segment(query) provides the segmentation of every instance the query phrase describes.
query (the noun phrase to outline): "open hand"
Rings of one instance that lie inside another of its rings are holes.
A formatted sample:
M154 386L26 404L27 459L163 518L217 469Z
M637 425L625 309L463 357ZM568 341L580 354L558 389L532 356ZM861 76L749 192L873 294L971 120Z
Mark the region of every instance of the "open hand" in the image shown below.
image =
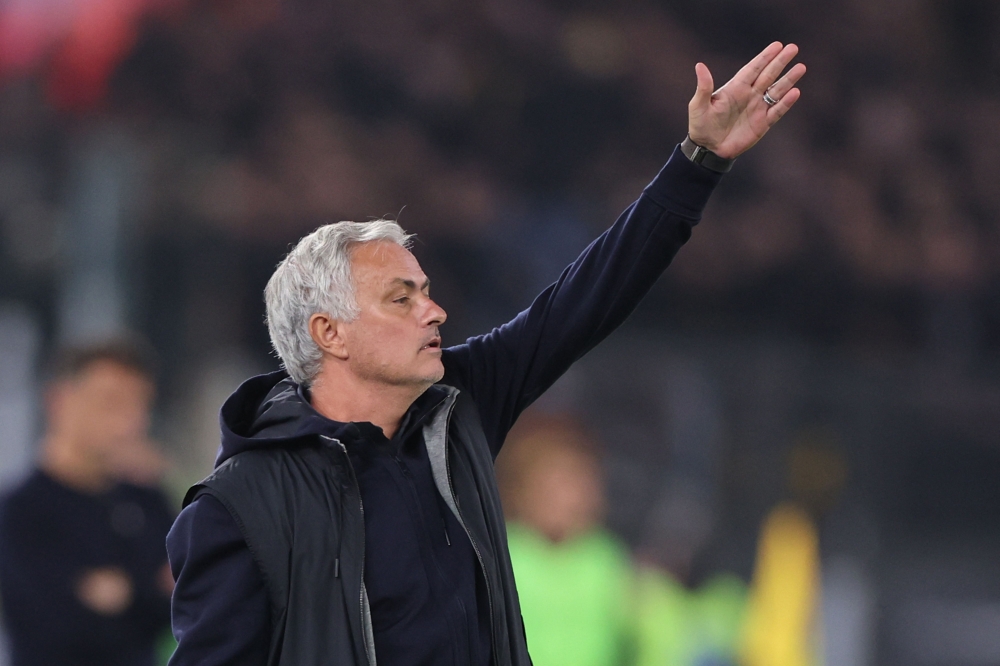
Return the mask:
M805 64L798 63L779 79L782 72L799 52L795 44L784 45L775 41L747 64L726 84L714 92L713 78L707 66L702 63L696 64L697 90L689 105L689 134L694 142L724 158L732 159L749 149L786 113L799 98L801 92L794 86L806 71ZM770 107L764 99L765 92L778 103Z

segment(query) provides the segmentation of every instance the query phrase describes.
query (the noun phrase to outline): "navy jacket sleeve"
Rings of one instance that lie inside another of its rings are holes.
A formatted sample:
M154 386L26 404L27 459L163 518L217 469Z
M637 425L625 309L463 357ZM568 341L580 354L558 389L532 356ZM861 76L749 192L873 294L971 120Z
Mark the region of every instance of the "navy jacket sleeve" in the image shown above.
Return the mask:
M690 162L677 148L656 178L610 228L588 246L578 258L564 270L559 279L540 294L529 308L501 327L445 351L446 378L470 393L476 402L494 457L519 414L545 391L575 362L618 327L640 302L687 239L721 176Z
M169 666L264 666L267 662L270 633L269 603L262 575L253 559L242 535L228 510L215 498L203 494L181 512L167 538L167 551L175 582L172 604L173 631L178 645Z

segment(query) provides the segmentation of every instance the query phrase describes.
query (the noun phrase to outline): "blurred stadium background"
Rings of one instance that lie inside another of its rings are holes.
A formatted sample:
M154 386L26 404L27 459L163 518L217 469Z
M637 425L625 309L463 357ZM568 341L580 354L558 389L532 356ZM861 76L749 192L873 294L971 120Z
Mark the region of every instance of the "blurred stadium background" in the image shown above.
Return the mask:
M291 242L323 222L393 215L420 237L416 252L450 316L444 342L457 342L509 319L632 200L683 136L695 61L706 61L720 83L771 40L795 41L810 69L799 106L727 176L688 246L630 322L543 398L541 411L580 413L604 444L610 527L634 548L656 531L706 571L726 569L750 579L760 524L770 507L790 496L787 469L801 448L826 452L811 483L827 491L819 525L826 666L1000 664L1000 186L1000 5L989 0L624 0L613 4L582 0L351 0L2 0L0 15L0 478L7 485L30 465L39 416L37 364L59 342L86 340L129 327L150 337L163 359L156 435L174 462L175 491L209 471L217 443L216 408L245 376L276 368L263 322L262 287Z

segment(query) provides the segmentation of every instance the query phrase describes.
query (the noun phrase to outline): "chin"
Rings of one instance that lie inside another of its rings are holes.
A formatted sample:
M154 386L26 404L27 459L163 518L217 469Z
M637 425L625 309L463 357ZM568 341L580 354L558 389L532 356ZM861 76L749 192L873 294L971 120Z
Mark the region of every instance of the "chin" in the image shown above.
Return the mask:
M445 372L443 365L439 363L437 368L428 374L427 379L429 384L434 384L439 382L443 379Z
M443 367L441 369L428 377L429 383L431 384L435 384L439 382L443 379L445 373Z
M415 371L407 376L401 375L397 376L395 383L412 385L421 387L421 391L442 380L445 373L442 365L438 364L438 367L434 368L433 367Z

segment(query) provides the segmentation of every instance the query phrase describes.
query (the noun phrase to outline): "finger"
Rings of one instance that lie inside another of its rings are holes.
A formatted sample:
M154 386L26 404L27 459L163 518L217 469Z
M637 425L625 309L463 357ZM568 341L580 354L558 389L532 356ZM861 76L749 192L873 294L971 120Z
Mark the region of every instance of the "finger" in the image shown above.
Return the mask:
M779 42L774 42L769 45L759 54L738 71L732 80L741 82L751 86L757 79L766 66L782 51L782 44Z
M794 58L798 53L799 50L796 44L789 44L782 49L763 69L757 79L752 83L752 87L756 90L762 93L777 80L781 73Z
M806 72L806 67L803 63L798 63L777 81L767 88L767 90L771 97L775 99L781 99L788 91L792 89Z
M712 96L714 89L714 82L710 71L705 64L698 62L695 67L695 71L697 79L697 86L696 91L689 105L689 109L704 109L710 105Z
M801 93L798 88L792 88L772 107L767 112L767 116L768 126L773 126L796 102L800 97Z

